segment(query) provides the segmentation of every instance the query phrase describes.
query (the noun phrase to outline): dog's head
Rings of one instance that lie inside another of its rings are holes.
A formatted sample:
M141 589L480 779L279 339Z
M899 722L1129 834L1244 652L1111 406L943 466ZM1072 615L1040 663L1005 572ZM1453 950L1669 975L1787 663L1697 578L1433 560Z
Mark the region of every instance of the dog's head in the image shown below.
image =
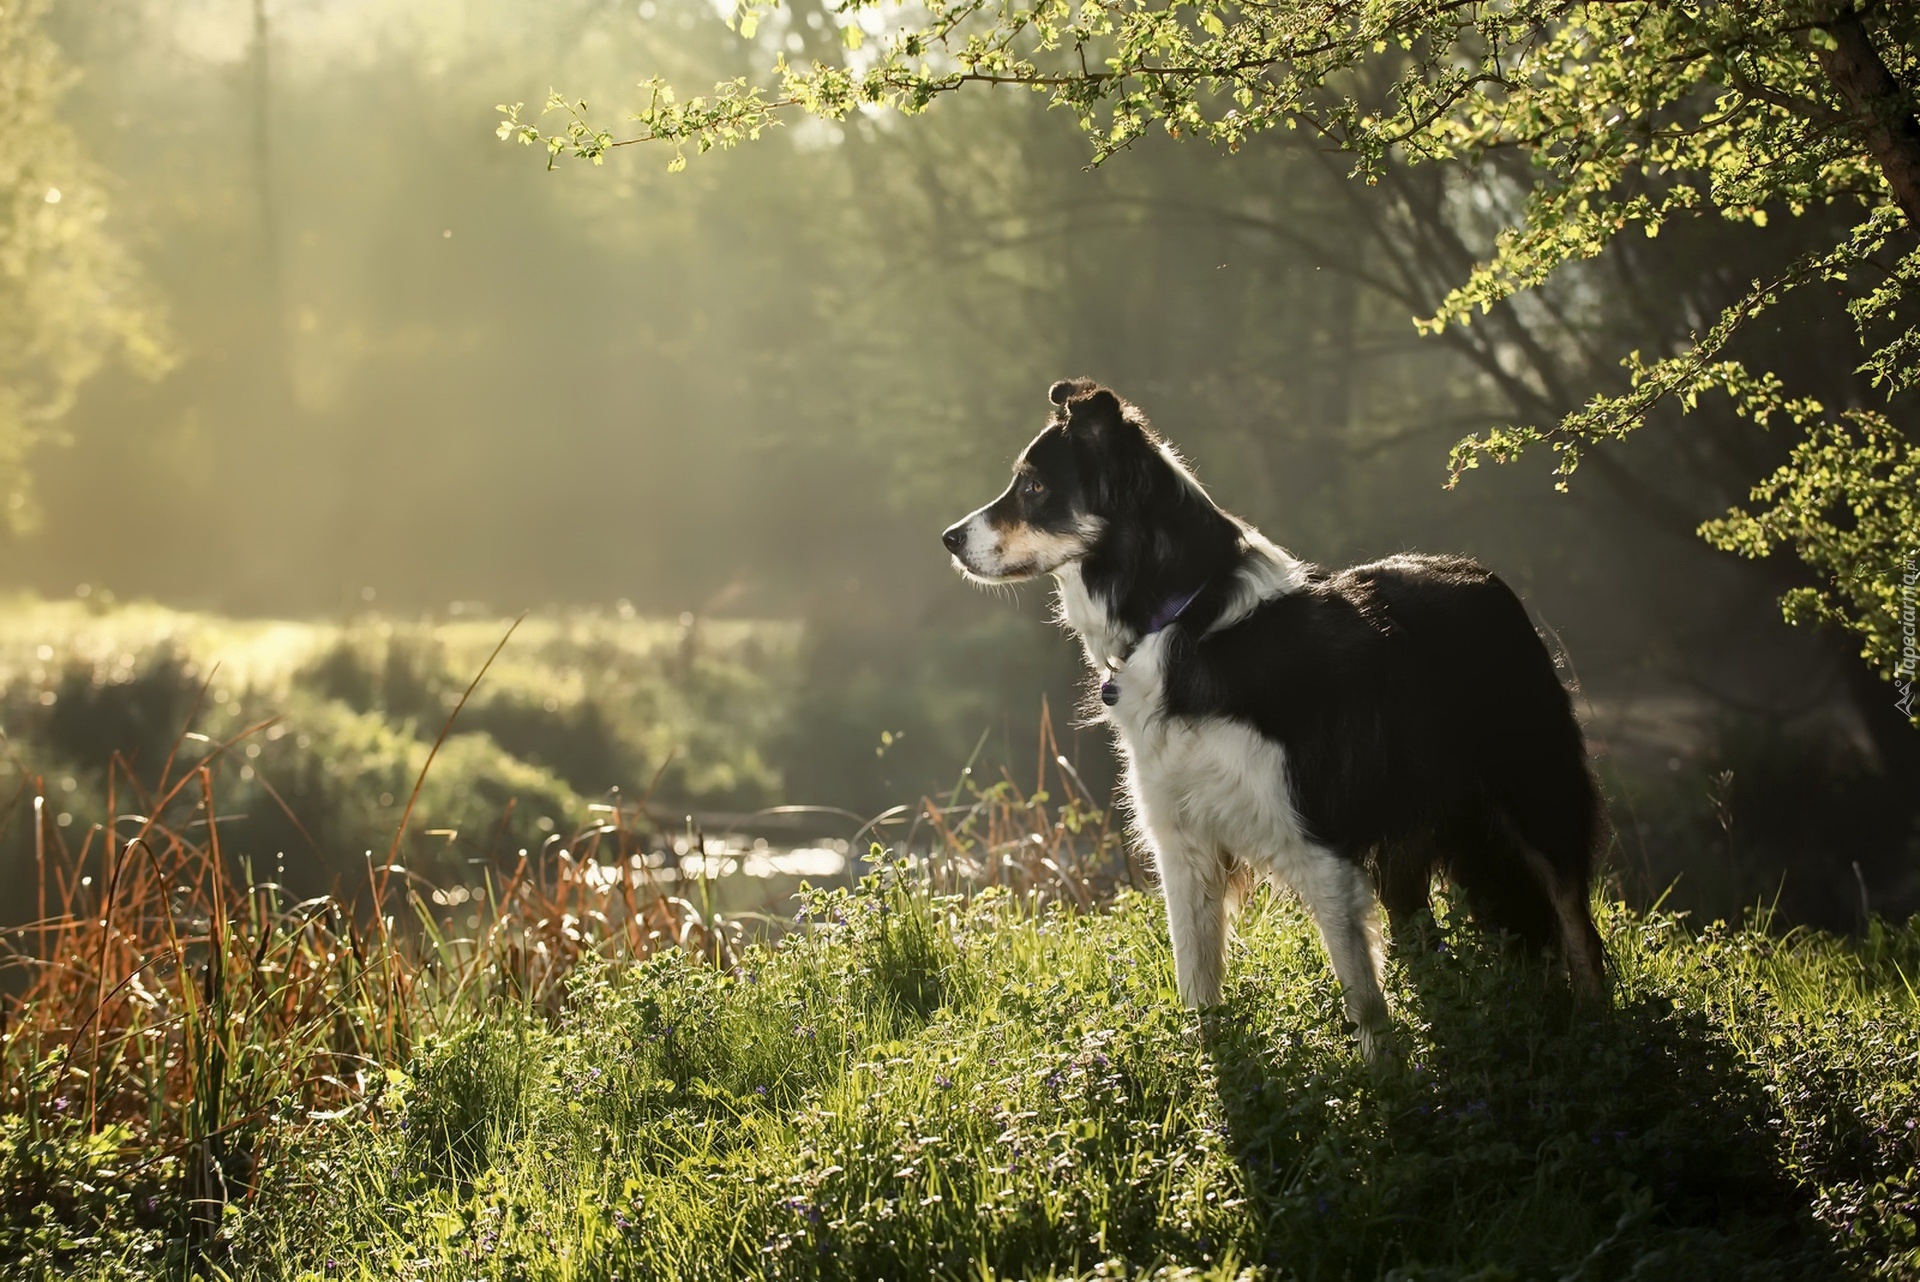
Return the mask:
M1147 423L1137 409L1106 389L1085 378L1055 383L1048 392L1053 409L1048 425L1026 448L1015 465L1012 482L1000 496L944 530L943 540L959 570L968 577L986 583L1015 583L1050 573L1086 557L1111 522L1123 512L1131 487L1128 478L1136 476L1154 448Z

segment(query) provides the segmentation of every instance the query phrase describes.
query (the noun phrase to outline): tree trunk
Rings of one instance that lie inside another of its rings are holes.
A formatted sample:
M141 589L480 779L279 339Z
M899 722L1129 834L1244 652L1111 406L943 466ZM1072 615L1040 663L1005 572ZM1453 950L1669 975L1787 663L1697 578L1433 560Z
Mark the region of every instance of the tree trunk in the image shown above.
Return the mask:
M1920 230L1920 117L1916 117L1912 97L1893 75L1874 44L1856 8L1820 25L1834 40L1835 49L1814 48L1815 57L1826 77L1851 108L1868 151L1876 159L1911 227Z

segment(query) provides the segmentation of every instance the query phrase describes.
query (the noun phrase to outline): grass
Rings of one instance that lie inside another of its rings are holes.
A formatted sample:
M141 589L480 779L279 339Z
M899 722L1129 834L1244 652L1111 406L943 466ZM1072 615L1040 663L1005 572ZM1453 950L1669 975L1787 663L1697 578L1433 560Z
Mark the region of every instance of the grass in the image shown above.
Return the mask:
M13 1071L3 1244L14 1277L207 1276L333 1279L1138 1276L1358 1278L1920 1277L1920 1014L1912 987L1920 930L1882 927L1866 941L1708 926L1608 907L1601 916L1619 973L1612 1012L1580 1014L1550 974L1441 912L1426 948L1394 959L1391 993L1403 1026L1404 1064L1372 1070L1357 1060L1316 938L1292 902L1264 898L1240 934L1227 1001L1201 1018L1179 1009L1156 901L1123 889L1104 912L1040 906L1001 887L945 896L902 864L850 891L813 892L795 931L720 951L703 935L599 938L580 913L572 954L538 961L566 932L488 936L467 968L442 967L452 942L425 932L417 953L363 939L371 965L306 956L304 984L208 968L178 991L208 995L180 1049L181 1140L137 1145L135 1073L60 1073L60 1047ZM494 919L508 933L555 906L511 892ZM286 1062L336 1068L305 1083L247 1058L276 1049ZM208 1100L219 1082L250 1083L257 1097ZM87 1080L129 1083L113 1107Z
M93 808L114 819L76 831L55 821L54 806L79 803L37 777L2 818L31 850L38 904L32 920L0 935L0 1261L9 1276L184 1276L263 1268L245 1230L287 1188L282 1177L326 1170L303 1164L310 1146L389 1097L395 1070L508 1011L511 1045L549 1049L533 1027L552 1027L573 1008L578 977L665 956L689 959L699 973L733 974L773 924L754 912L726 913L706 882L670 876L669 841L640 801L586 806L582 824L470 884L439 885L389 858L365 858L358 881L297 902L277 880L257 879L226 843L220 788L266 727L254 726L225 741L175 739L152 783L117 755ZM939 842L938 882L949 887L995 888L1028 904L1097 902L1126 871L1116 838L1063 761L1055 771L1068 799L964 778L949 799L894 818L910 841ZM464 1083L527 1082L533 1059L504 1063L491 1042L440 1070L451 1086L437 1094L455 1119L474 1117ZM442 1129L465 1136L480 1124L448 1123Z
M1178 1009L1155 903L1124 893L1110 913L1033 912L1003 894L946 899L899 875L852 894L814 896L807 929L723 972L673 952L634 968L583 967L557 1021L506 1004L427 1044L352 1116L309 1131L257 1211L238 1217L231 1257L245 1272L270 1277L811 1278L1129 1276L1173 1269L1204 1277L1914 1277L1918 1022L1893 953L1913 961L1914 934L1883 935L1874 955L1826 939L1713 929L1694 936L1671 918L1607 915L1620 977L1617 1009L1605 1019L1576 1016L1541 970L1442 920L1431 951L1396 962L1394 986L1410 1050L1401 1068L1371 1071L1356 1059L1316 940L1295 908L1268 901L1244 933L1227 1002L1201 1019Z

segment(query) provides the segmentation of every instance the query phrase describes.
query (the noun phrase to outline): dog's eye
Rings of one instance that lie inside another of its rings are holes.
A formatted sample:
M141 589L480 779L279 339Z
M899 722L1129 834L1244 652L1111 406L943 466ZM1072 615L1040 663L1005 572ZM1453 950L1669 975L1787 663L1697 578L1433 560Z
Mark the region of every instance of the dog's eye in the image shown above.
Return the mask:
M1029 497L1036 499L1044 498L1048 490L1044 483L1029 476L1022 481L1022 492Z

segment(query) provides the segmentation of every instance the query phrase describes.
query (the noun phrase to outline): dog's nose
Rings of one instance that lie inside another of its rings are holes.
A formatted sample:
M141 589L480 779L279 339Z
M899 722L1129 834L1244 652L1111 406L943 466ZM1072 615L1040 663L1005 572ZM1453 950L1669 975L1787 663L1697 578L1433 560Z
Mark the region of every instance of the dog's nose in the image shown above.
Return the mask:
M950 552L958 554L966 541L965 522L960 522L950 527L943 532L942 539L944 545Z

